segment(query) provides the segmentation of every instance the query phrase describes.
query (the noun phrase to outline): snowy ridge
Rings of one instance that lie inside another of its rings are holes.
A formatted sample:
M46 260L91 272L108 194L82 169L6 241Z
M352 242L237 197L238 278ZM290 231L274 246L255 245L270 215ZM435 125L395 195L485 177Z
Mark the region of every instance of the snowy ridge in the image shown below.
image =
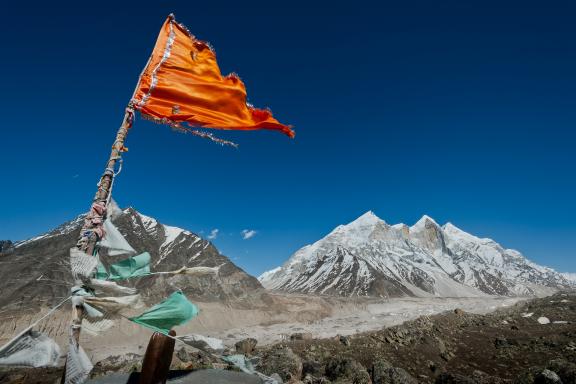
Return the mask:
M46 239L58 236L67 235L75 230L77 230L79 225L83 222L86 215L82 214L77 217L73 220L69 221L50 231L40 235L24 240L15 243L13 248L18 248L25 245L33 243L39 240Z
M563 276L567 279L575 283L576 283L576 273L562 273Z
M401 224L389 225L370 211L348 224L338 226L324 238L295 252L283 265L262 274L258 279L266 288L281 291L352 296L416 296L471 297L489 295L533 295L548 289L576 286L576 280L573 276L563 275L549 268L540 266L524 258L520 252L502 247L491 239L479 238L463 231L450 223L441 226L428 216L424 216L411 227Z

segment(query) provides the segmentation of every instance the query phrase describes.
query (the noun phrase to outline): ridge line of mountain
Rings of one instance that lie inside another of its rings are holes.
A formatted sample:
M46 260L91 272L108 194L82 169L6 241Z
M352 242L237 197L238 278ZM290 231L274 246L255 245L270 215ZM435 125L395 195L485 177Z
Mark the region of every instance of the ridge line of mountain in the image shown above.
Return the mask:
M549 291L574 286L576 282L571 276L537 264L528 260L517 250L505 249L492 239L478 237L464 231L449 222L441 226L432 218L425 215L410 227L403 223L390 225L369 210L350 223L338 226L323 238L298 250L282 265L260 275L258 279L266 288L279 291L350 296L469 296L498 295L513 296L536 295Z

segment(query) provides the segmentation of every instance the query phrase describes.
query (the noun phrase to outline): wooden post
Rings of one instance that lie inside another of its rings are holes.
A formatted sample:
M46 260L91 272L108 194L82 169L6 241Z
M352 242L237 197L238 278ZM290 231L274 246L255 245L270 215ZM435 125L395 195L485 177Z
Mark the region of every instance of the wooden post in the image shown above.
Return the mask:
M132 125L134 115L134 111L132 107L127 107L125 113L122 124L118 130L105 171L100 180L97 191L92 203L100 204L105 208L100 215L91 207L82 227L77 244L78 249L90 255L93 254L96 244L100 239L98 233L102 233L103 223L106 218L106 206L110 196L110 191L112 184L116 165L122 152L125 151L124 142L128 132ZM75 343L79 346L81 327L84 311L83 306L73 304L72 309L70 329L71 334ZM75 281L76 285L81 286L83 281ZM66 368L62 378L65 383Z
M143 361L142 367L139 380L139 384L161 384L166 383L172 359L173 351L174 353L175 340L159 332L154 332L149 341ZM173 330L170 330L169 335L175 337L177 333Z

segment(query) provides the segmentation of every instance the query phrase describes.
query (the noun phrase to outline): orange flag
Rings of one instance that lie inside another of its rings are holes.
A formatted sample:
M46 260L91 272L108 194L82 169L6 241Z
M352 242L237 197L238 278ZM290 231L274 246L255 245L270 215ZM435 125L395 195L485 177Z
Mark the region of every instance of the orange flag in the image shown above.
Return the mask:
M246 103L246 90L244 84L236 74L222 76L216 60L215 53L207 43L198 40L182 25L177 23L173 15L169 15L162 28L151 56L141 75L131 103L133 107L143 115L157 122L179 127L181 123L185 122L192 126L221 129L248 130L267 129L280 131L293 138L295 133L290 127L277 121L268 110L256 109Z

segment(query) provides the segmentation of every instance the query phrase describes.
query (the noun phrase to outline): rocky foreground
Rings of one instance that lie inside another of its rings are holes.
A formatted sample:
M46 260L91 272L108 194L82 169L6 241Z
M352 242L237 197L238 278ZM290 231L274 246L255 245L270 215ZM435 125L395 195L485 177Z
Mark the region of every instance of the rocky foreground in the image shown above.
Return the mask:
M382 330L326 339L313 339L310 334L294 334L284 342L262 347L253 338L236 343L236 350L225 353L244 353L259 371L285 382L298 383L371 383L380 384L441 383L576 383L576 292L563 292L547 297L519 303L511 307L485 315L470 314L460 310L424 317ZM205 352L198 352L177 344L171 368L193 370L209 368L234 369ZM55 383L62 371L55 368L38 370L5 370L0 373L0 383ZM138 370L142 358L139 354L107 359L95 365L93 376L102 376L113 372Z

